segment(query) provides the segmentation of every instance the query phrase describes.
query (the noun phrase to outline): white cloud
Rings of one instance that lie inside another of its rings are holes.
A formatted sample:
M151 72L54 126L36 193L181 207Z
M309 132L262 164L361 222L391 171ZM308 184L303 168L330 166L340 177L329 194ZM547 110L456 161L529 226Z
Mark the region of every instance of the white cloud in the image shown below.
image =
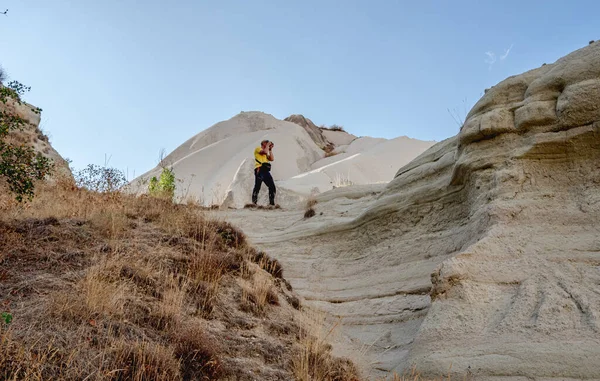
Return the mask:
M512 45L507 49L505 49L505 53L501 56L500 57L501 60L503 60L507 58L510 52L513 47L514 44L510 44Z
M511 44L510 48L504 50L504 54L503 54L498 57L496 55L493 51L489 51L485 52L486 58L484 61L489 66L489 70L491 70L493 65L498 61L498 58L502 61L506 59L509 55L512 49L514 44Z
M483 61L489 65L489 66L490 71L493 65L496 61L497 59L495 53L493 52L487 51L489 52L485 52L485 55L488 57Z

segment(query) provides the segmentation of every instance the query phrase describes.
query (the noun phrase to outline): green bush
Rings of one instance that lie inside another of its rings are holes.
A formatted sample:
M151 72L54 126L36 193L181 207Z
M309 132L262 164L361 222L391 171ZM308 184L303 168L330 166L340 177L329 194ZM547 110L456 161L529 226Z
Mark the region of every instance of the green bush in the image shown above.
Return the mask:
M21 96L31 89L16 81L11 81L5 86L0 86L0 177L5 179L11 192L15 194L17 201L21 202L26 198L31 200L35 191L35 181L44 179L54 168L52 160L35 151L31 146L14 144L8 141L9 132L16 130L23 130L29 123L15 113L9 106L13 104L22 105ZM35 108L34 112L38 113L42 110Z
M163 168L162 172L159 179L152 177L149 184L148 191L151 196L173 200L175 193L175 176L173 170L169 168Z
M150 181L148 190L149 190L150 195L156 196L158 194L159 190L159 183L158 179L154 176L153 176Z
M2 321L7 325L8 325L12 322L13 318L12 314L7 312L2 312L0 315L0 321Z

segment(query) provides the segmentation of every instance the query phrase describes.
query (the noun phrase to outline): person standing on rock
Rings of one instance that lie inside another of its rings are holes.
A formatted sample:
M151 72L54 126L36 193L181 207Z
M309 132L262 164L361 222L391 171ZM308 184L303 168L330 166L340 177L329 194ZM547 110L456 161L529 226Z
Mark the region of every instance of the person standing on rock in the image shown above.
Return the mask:
M271 164L270 162L274 160L273 149L274 144L268 140L263 140L260 147L258 147L254 150L255 164L254 175L255 173L255 183L252 195L252 203L257 205L259 191L263 182L267 185L269 192L269 201L270 205L275 205L275 200L276 188L270 172L271 170Z

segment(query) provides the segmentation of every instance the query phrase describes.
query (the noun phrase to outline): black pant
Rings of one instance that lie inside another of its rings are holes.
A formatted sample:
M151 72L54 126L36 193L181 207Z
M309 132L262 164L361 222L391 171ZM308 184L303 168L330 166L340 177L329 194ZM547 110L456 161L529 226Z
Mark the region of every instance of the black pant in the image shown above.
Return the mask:
M272 177L269 170L261 168L255 169L255 185L252 194L252 201L255 205L258 199L258 195L263 181L267 186L269 190L269 199L270 205L275 205L275 200L276 188Z

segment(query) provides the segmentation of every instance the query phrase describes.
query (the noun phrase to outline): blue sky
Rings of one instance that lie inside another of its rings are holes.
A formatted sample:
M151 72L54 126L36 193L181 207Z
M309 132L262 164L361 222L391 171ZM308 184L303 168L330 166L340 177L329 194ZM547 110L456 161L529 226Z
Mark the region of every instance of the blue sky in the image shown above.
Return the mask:
M404 135L427 140L441 140L456 134L459 128L447 111L455 108L462 116L488 88L507 77L549 63L599 37L598 20L600 1L398 1L388 0L356 1L228 0L184 1L0 0L0 8L9 8L7 16L0 16L0 64L11 77L33 87L25 100L42 108L42 128L49 133L53 146L79 168L89 163L103 164L107 155L112 166L138 175L155 166L162 147L169 152L196 133L243 110L260 110L281 118L301 112L318 124L340 124L353 134L391 138Z

